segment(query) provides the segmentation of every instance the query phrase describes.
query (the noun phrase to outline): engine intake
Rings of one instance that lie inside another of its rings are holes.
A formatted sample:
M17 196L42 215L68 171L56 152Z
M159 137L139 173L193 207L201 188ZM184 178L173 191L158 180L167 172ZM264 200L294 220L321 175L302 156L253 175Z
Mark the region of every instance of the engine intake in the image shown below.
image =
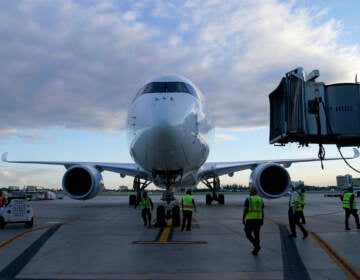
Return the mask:
M100 172L95 168L91 166L73 166L67 170L63 177L62 184L64 192L72 199L83 200L90 199L96 196L99 192L103 190L103 180Z
M260 165L255 168L251 174L250 179L250 187L254 185L257 189L260 195L266 198L278 198L286 194L291 182L290 177L286 169L278 164L270 163L266 163Z

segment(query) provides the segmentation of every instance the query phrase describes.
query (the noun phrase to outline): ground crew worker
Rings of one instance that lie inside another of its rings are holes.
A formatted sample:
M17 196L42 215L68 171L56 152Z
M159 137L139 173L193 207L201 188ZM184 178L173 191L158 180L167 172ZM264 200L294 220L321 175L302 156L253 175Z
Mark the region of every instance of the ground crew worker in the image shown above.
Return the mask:
M191 194L191 190L187 190L186 195L183 196L181 204L182 204L183 214L182 228L180 229L183 231L186 224L186 230L189 231L191 230L191 227L193 208L196 212L196 207L195 202Z
M143 196L140 202L141 204L141 215L144 222L144 226L147 226L147 224L150 229L151 227L151 221L152 215L151 210L153 210L153 204L151 198L149 197L148 196L146 191L144 191L143 194ZM138 201L135 206L135 209L139 203Z
M353 193L353 188L351 187L349 187L347 193L346 191L342 198L342 205L345 211L345 230L350 230L348 221L350 216L350 214L354 216L356 224L357 224L357 228L360 229L359 219L357 211L357 206L355 197Z
M243 224L245 225L244 229L247 239L252 243L254 247L252 253L253 255L257 255L261 248L260 245L260 229L263 224L264 214L264 204L262 198L257 195L257 190L255 186L250 189L250 195L245 201L244 209L243 214Z
M306 202L306 197L305 190L306 189L302 188L299 194L299 202L301 206L302 209L300 215L300 220L302 224L305 224L306 223L305 220L304 212L302 211L304 211L304 207Z
M307 239L308 233L304 227L300 222L300 218L302 209L301 205L299 201L299 193L296 191L294 186L292 186L292 190L290 195L289 204L288 216L289 220L289 223L291 234L288 236L292 238L297 236L296 235L296 225L299 227L303 234L303 239Z

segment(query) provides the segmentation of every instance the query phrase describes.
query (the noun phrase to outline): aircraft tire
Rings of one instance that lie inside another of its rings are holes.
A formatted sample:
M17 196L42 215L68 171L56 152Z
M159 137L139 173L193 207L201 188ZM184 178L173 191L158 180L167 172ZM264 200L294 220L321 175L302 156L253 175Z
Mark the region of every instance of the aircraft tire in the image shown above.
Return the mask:
M212 198L211 194L206 194L206 205L211 205L212 199Z
M224 194L219 194L218 197L218 203L222 205L223 205L225 201L224 200Z
M175 227L179 227L180 225L180 207L176 205L174 207L173 205L172 212L172 226Z
M129 196L129 205L132 206L136 204L136 196L137 195L133 194Z
M166 225L165 207L161 205L157 207L157 217L156 215L157 225L160 227L165 227Z

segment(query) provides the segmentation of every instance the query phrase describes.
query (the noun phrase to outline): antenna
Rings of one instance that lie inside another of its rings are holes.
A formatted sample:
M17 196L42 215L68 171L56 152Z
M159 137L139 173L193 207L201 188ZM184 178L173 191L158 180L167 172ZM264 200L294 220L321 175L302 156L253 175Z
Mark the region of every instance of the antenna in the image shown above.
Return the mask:
M357 73L355 76L355 84L359 84L357 80Z

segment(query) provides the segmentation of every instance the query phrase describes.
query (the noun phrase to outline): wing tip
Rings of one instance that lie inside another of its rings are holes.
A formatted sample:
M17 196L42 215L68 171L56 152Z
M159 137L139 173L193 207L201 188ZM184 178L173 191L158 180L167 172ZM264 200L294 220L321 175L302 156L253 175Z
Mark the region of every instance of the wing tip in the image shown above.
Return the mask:
M8 152L4 152L1 157L1 159L3 162L7 162L8 160L7 161Z

